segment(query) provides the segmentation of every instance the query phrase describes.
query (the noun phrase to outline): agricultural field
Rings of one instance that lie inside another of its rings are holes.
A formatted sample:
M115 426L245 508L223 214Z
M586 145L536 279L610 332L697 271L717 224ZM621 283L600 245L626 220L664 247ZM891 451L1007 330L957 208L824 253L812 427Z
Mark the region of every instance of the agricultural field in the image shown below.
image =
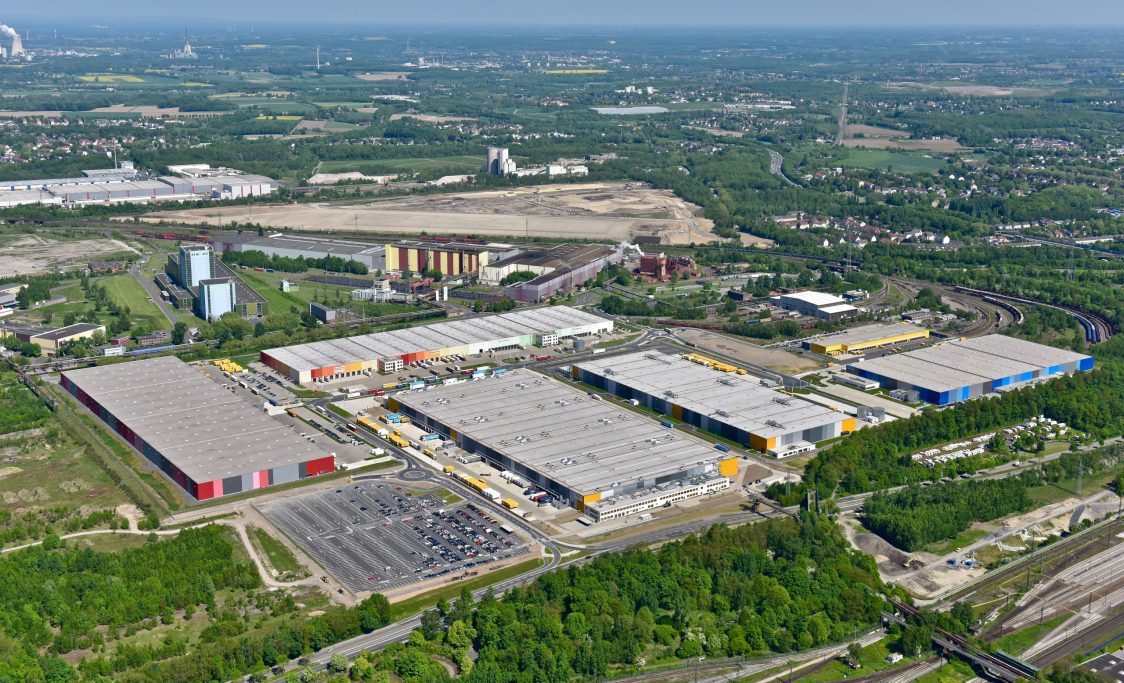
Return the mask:
M116 74L90 74L81 76L80 75L79 79L86 82L95 83L142 83L147 82L142 78L134 75Z

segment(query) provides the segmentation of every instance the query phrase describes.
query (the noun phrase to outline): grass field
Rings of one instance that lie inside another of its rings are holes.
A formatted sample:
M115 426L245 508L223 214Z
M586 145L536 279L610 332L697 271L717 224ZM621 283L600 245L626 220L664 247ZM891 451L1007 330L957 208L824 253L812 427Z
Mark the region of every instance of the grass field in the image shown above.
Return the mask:
M917 660L914 658L906 658L895 664L889 664L886 658L891 651L888 646L890 639L885 639L863 648L858 659L862 666L857 670L852 669L838 659L834 659L824 667L801 678L801 682L812 683L825 683L845 679L849 677L868 676L873 673L892 668L899 668Z
M428 158L413 158L374 160L339 160L322 162L319 171L323 173L334 173L356 171L368 174L376 174L389 171L419 171L423 170L447 168L465 171L473 171L483 166L485 160L483 156L460 155Z
M256 547L264 556L270 566L276 571L278 578L287 581L299 580L310 575L307 569L297 561L291 550L283 543L262 529L255 527L247 527L248 535Z
M119 305L128 306L131 312L130 316L134 324L141 324L153 330L171 328L171 324L159 309L156 303L148 300L149 296L147 292L131 274L111 277L101 278L95 282L105 287L108 293Z
M869 149L848 149L846 154L837 164L843 167L892 170L898 172L910 174L921 173L929 173L944 167L947 163L942 159L932 158L920 155L889 150Z
M1067 612L1039 624L1035 624L1006 635L993 642L996 648L1009 654L1016 655L1020 654L1034 644L1044 636L1071 616Z

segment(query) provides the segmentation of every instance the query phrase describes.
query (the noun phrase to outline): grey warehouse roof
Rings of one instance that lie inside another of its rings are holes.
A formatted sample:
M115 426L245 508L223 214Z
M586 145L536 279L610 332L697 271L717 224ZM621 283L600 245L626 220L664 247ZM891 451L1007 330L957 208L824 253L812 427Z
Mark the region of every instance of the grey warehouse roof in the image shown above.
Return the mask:
M244 249L283 249L313 253L319 255L334 256L380 253L384 248L380 245L339 240L296 236L267 236L263 237L244 235L223 235L215 240L222 243L239 244Z
M679 431L666 429L613 404L599 401L547 377L528 370L513 370L500 377L397 395L398 401L497 451L582 495L605 491L624 484L673 474L727 457L709 445Z
M678 357L655 352L638 352L619 356L579 363L578 368L607 377L617 383L665 400L694 412L762 437L771 438L842 422L847 415L815 403L761 386L756 378L720 372Z
M854 345L907 334L925 332L925 328L920 327L906 323L874 323L849 329L835 334L825 335L815 340L814 343L826 345L840 344L845 345Z
M326 452L296 435L294 431L206 377L197 369L174 357L160 358L68 371L64 375L196 482L205 482L298 463L327 456Z
M444 322L404 329L265 350L263 353L281 362L294 371L302 371L382 358L392 358L414 353L541 333L549 333L571 328L607 323L603 318L567 306L553 306L495 315Z
M1044 369L1056 365L1075 363L1089 356L1003 335L989 335L970 339L958 340L919 350L862 361L856 368L938 392L942 392Z

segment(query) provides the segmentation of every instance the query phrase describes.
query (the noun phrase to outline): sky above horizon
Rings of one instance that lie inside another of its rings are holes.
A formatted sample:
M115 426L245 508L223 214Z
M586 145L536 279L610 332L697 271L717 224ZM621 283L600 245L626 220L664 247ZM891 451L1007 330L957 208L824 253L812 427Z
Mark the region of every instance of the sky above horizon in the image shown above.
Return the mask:
M85 0L54 0L46 14L31 4L13 3L1 11L0 21L15 24L19 18L49 25L52 15L69 23L80 16L107 22L165 18L224 21L345 23L365 27L400 23L422 24L621 26L836 26L859 27L1086 26L1091 27L1124 26L1124 0L1070 0L1062 5L1055 0L787 0L689 0L570 0L550 3L533 0L323 0L304 0L194 0L188 3L170 3L151 0L117 0L92 4Z

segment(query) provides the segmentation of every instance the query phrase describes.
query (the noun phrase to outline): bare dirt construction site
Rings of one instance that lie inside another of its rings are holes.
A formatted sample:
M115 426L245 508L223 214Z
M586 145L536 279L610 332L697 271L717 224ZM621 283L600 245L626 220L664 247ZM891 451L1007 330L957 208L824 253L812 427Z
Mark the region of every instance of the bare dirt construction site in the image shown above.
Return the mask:
M76 264L85 264L101 255L135 250L123 242L113 239L58 240L34 235L0 233L0 277L48 272Z
M940 152L955 152L963 148L958 141L952 138L936 138L914 139L908 131L865 125L849 125L845 128L847 136L840 143L846 147L882 149L913 150L930 150Z
M800 356L783 350L763 348L752 343L735 339L725 335L698 329L682 328L676 331L676 337L694 344L702 351L710 350L748 364L760 366L788 374L793 374L822 368L825 364L812 358Z
M712 230L714 223L700 216L701 210L667 191L620 183L588 183L575 185L549 185L509 190L441 194L363 203L322 203L224 207L153 213L140 218L146 222L173 222L196 225L225 226L233 222L258 224L270 228L323 232L469 235L490 238L525 236L572 240L631 240L638 236L658 237L663 244L707 243L719 239Z

